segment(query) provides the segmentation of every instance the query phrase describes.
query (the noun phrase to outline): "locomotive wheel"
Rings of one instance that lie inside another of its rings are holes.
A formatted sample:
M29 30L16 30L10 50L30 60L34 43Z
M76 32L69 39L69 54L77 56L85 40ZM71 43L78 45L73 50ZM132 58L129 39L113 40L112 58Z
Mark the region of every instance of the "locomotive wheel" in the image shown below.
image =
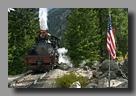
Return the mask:
M41 71L37 70L33 70L34 73L39 73Z
M54 68L55 69L59 68L59 66L57 65L55 65Z

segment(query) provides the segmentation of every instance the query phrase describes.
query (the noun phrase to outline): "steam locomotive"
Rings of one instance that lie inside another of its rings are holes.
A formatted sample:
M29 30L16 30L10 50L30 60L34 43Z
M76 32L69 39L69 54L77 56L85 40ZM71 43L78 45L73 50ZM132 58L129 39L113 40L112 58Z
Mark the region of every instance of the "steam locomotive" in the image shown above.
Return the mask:
M50 70L54 68L58 63L58 59L59 53L58 55L57 49L59 48L59 44L58 43L59 39L55 36L52 36L49 34L50 33L44 30L42 30L38 33L38 37L35 38L35 44L33 45L31 49L30 48L28 52L29 54L25 56L24 57L24 64L25 62L27 66L27 70L39 71L46 70Z

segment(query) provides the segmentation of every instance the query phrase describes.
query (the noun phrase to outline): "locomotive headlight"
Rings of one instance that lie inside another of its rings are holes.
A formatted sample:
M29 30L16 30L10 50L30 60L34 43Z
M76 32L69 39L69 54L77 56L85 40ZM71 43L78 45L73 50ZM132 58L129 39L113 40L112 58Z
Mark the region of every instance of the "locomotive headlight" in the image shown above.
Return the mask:
M45 38L46 34L45 33L41 33L40 36L41 38Z

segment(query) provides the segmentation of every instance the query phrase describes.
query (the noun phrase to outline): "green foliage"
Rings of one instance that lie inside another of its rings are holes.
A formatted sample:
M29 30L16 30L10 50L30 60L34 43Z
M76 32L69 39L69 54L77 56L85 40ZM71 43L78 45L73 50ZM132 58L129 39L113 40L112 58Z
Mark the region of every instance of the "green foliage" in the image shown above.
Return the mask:
M128 13L126 10L125 12L123 8L118 8L116 9L112 8L112 13L111 14L112 18L111 16L112 20L112 25L114 29L114 31L116 42L117 56L122 55L124 56L127 52L128 50Z
M122 55L118 57L116 57L118 61L122 61L126 59L128 55L128 51L124 57Z
M61 77L56 79L56 83L59 88L69 88L73 82L79 81L81 85L82 89L83 87L84 89L87 84L87 79L84 77L80 77L82 76L77 77L72 71L70 74L71 75L66 75L65 73L65 75Z
M101 42L99 43L99 47L100 51L99 55L102 57L108 58L108 54L109 54L106 47L107 45L106 46L107 38L107 33L108 19L109 13L110 11L111 19L112 27L114 31L115 40L116 48L116 54L117 56L121 55L125 55L126 51L127 53L128 47L128 13L127 8L97 8L95 9L98 13L97 17L99 18L99 26Z
M108 54L109 54L106 47L107 37L107 31L108 21L109 11L111 15L112 28L113 27L115 37L116 49L116 54L117 56L122 55L124 56L128 49L128 8L78 8L78 11L77 8L73 8L70 15L67 17L67 21L65 18L62 20L60 20L60 16L62 16L62 12L63 13L68 10L71 10L68 8L53 8L49 13L49 27L53 34L57 35L57 36L62 38L60 41L61 44L59 45L63 46L66 45L68 48L68 45L71 46L73 46L77 44L79 45L74 47L73 50L74 49L81 45L87 41L85 41L81 44L79 44L77 43L81 41L79 39L81 38L82 41L82 37L84 38L86 37L82 35L85 33L88 33L87 36L89 36L90 29L92 31L92 36L90 38L96 34L93 34L94 33L96 33L100 36L96 38L100 39L95 41L99 41L96 45L98 44L98 48L99 54L101 57L108 58ZM71 41L66 41L66 39L64 38L63 37L63 33L66 32L65 34L69 33L69 38L66 38ZM85 50L81 47L79 47L78 50L74 50L75 52L72 53L78 53L77 51L81 51ZM66 29L64 28L63 30L62 25L66 25ZM80 56L79 58L83 59L85 56ZM74 58L75 55L74 54L73 56L71 52L71 57ZM92 27L90 26L97 26L96 28ZM66 44L65 45L64 39L65 39L66 43L68 43ZM86 11L88 10L94 10L92 11ZM93 44L94 41L93 40L91 44ZM72 42L74 44L68 44ZM67 25L64 23L68 22ZM60 29L60 31L56 31L59 29ZM84 46L85 47L88 47L86 46L88 45ZM94 58L93 56L92 60ZM88 58L84 58L86 59L88 59ZM88 15L85 14L87 13ZM76 40L77 42L75 42ZM72 48L70 49L72 50ZM55 20L56 19L58 20ZM89 26L91 27L88 27ZM66 30L67 29L69 30ZM87 30L89 31L86 31ZM70 37L71 36L73 37ZM93 46L92 47L93 49ZM70 53L69 54L70 56Z
M77 64L81 62L82 60L89 59L92 61L99 59L97 57L97 56L99 52L98 47L98 45L100 41L100 35L97 33L99 32L98 27L98 23L97 12L92 10L94 9L92 8L73 8L71 13L70 14L67 19L68 19L67 26L67 31L65 33L65 43L66 47L69 51L68 50L68 54L73 62L77 63Z
M73 62L74 64L78 66L81 62L83 60L87 60L91 61L98 60L102 61L109 57L108 52L106 47L107 37L108 17L110 11L112 26L114 31L116 47L116 53L117 57L121 55L124 56L128 50L128 9L126 8L73 8L71 12L69 16L64 18L61 21L60 17L67 11L71 10L72 9L66 8L53 8L49 13L48 18L49 20L48 25L52 35L56 35L57 37L61 37L60 43L61 47L65 45L68 50L68 54ZM37 11L38 11L38 8L15 8L15 11L8 12L8 66L9 74L18 74L26 70L26 69L23 58L24 56L34 43L35 40L34 40L37 35L38 31L40 30ZM59 31L57 30L60 29ZM103 58L98 58L101 57Z
M36 35L37 36L39 29L40 31L39 23L38 18L37 20L38 14L36 14L38 10L37 8L15 8L15 11L8 12L8 74L11 75L23 73L25 70L26 72L26 65L24 63L24 55L27 55L28 50L29 50L34 43L35 39Z
M76 65L81 64L79 63L83 60L89 59L91 61L98 60L102 61L108 58L109 54L107 50L107 29L108 25L109 11L111 15L112 28L113 27L115 37L116 49L116 54L117 56L121 55L125 55L128 49L128 12L126 9L120 8L73 8L71 13L70 14L67 19L68 20L67 25L67 30L65 33L65 43L66 47L69 51L68 55L69 55L75 64ZM98 56L100 57L102 58L98 58Z

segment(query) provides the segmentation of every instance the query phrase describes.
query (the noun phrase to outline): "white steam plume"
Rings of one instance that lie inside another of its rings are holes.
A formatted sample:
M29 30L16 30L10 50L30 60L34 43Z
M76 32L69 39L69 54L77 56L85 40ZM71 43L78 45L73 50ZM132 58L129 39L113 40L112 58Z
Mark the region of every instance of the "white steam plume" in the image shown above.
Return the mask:
M12 8L8 8L8 12L12 11L10 10L14 11L16 10Z
M40 20L39 18L40 24L40 29L43 30L47 30L48 29L47 22L48 19L47 18L48 15L47 8L39 8L39 16Z
M70 61L70 59L67 55L66 57L66 52L67 54L68 50L64 48L61 48L57 49L57 50L59 54L59 59L58 63L61 64L59 63L64 63L68 65L69 67L73 67L73 65Z

